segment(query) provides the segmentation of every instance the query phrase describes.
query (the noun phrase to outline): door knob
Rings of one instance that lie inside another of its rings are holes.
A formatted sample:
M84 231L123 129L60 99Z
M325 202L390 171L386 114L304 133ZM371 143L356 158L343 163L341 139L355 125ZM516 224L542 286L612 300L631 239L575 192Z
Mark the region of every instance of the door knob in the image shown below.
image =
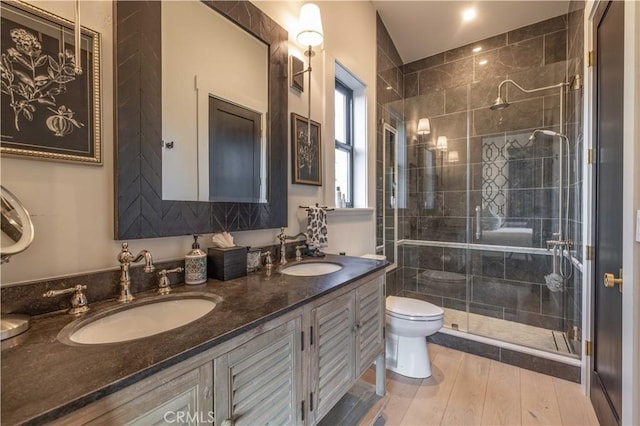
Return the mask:
M620 270L620 278L615 278L615 275L611 273L605 273L604 276L604 286L608 288L613 287L617 284L619 284L619 291L622 292L622 286L623 282L622 275L622 270Z

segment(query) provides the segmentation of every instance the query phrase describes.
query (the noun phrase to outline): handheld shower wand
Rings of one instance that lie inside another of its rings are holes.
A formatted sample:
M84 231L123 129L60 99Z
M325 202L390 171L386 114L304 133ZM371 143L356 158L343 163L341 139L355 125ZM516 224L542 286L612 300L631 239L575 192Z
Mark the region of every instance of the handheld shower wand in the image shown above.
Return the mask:
M573 272L571 262L569 259L569 271L567 272L565 266L565 258L564 253L565 247L568 251L572 243L570 239L565 238L565 234L568 230L568 222L569 200L567 196L566 208L564 208L563 200L564 196L563 177L563 160L566 160L567 175L569 171L569 142L566 135L551 130L541 129L535 129L529 138L530 141L534 141L537 134L542 134L548 136L560 138L559 151L559 179L558 206L558 231L555 240L547 240L547 246L549 250L553 246L553 272L545 277L547 287L552 291L558 291L562 290L562 280L571 278ZM566 148L566 154L563 159L563 141Z

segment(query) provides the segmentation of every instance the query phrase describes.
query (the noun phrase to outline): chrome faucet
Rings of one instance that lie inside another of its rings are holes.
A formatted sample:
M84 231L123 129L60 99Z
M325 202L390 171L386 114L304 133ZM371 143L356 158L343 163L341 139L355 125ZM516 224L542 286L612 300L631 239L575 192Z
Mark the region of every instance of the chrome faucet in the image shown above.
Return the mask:
M145 261L144 272L149 273L153 272L155 269L153 262L151 253L147 250L141 250L136 257L128 250L128 243L124 242L122 245L122 249L117 258L120 263L121 268L120 285L120 294L117 300L120 302L130 302L135 298L131 293L130 288L131 282L129 272L131 262L132 263L136 263L144 259Z
M305 233L301 232L294 236L289 236L284 233L285 227L281 227L281 233L277 237L280 242L280 265L283 265L287 263L286 256L285 257L286 248L285 244L287 240L295 240L302 235L306 240L307 236Z

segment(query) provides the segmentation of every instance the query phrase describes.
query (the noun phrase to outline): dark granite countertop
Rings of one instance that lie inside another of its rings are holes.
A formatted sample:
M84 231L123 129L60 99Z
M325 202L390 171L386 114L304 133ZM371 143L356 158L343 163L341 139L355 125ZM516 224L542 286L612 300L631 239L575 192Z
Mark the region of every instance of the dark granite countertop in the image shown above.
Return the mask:
M197 291L215 293L223 299L212 312L189 324L173 330L128 342L94 345L71 346L61 343L57 337L62 328L77 318L63 313L50 314L32 318L30 331L3 342L1 357L1 424L6 425L25 423L44 423L64 415L206 350L352 282L382 269L387 265L386 261L343 256L328 256L321 260L343 264L343 269L323 276L303 277L284 275L274 269L269 276L265 270L237 279L224 282L210 279L205 285L175 287L172 293ZM89 314L118 304L112 300L93 304ZM157 295L154 291L136 295L138 300Z

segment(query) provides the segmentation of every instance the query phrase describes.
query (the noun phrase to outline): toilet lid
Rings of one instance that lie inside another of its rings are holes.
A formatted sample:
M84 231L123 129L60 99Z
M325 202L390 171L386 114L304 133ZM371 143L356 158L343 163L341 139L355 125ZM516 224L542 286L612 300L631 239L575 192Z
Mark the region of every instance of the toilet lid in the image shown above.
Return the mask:
M386 310L391 313L409 317L441 317L444 313L443 309L431 303L417 299L393 296L388 296L386 299Z

